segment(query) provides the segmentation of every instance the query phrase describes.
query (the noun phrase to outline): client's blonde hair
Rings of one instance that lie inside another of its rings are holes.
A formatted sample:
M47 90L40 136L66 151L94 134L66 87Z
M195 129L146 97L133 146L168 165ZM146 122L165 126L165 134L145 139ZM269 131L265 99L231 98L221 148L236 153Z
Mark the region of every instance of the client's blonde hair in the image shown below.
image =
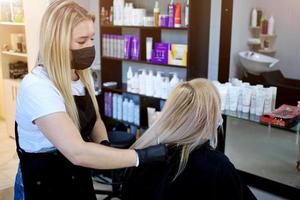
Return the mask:
M158 139L162 144L178 145L182 146L181 158L178 171L176 177L183 171L187 163L190 154L195 148L209 140L212 147L216 147L217 141L217 131L219 120L221 120L220 105L220 98L217 90L210 80L202 79L195 79L190 81L179 84L171 93L166 103L164 108L158 118L150 128L133 144L131 148L136 148L138 149L157 144Z
M68 114L78 128L80 127L78 113L74 99L72 95L71 84L71 59L70 47L72 31L79 23L88 20L95 21L95 16L88 13L89 12L74 2L69 0L57 0L50 4L43 17L41 25L40 36L40 43L38 63L44 66L48 74L50 79L58 89L64 98L65 103ZM88 91L91 97L98 116L99 118L98 105L92 87L89 69L84 70L78 70L77 72Z

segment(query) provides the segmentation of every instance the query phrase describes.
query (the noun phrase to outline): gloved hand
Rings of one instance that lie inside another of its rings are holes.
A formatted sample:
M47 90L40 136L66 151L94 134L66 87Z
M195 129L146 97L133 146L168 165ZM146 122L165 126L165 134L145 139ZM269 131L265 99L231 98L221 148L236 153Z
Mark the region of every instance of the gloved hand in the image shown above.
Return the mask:
M141 166L147 164L151 164L160 163L166 161L167 157L168 151L167 147L163 144L161 144L152 146L142 149L135 149L136 153L137 152L139 159L139 166Z
M100 142L100 144L106 146L110 147L111 146L111 142L108 141L108 140L104 140Z

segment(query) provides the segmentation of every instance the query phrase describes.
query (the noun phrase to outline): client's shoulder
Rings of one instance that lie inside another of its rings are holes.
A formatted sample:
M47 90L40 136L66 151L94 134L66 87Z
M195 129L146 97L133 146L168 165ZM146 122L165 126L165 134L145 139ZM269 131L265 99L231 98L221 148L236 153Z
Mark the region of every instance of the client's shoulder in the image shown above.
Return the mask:
M195 167L200 168L207 167L216 168L230 166L232 165L228 157L221 152L212 148L209 143L208 141L207 143L205 143L193 151L190 155L189 163Z

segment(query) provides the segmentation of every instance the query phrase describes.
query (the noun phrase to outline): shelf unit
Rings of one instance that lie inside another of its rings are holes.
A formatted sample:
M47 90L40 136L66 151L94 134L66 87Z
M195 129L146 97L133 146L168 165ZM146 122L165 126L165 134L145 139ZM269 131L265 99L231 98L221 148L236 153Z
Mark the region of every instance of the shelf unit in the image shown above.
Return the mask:
M0 82L0 86L3 91L0 91L1 95L0 93L1 102L3 98L3 111L5 118L7 126L7 131L10 137L14 137L14 126L16 107L16 100L18 89L20 84L20 80L16 79L10 79L9 74L9 63L14 63L20 61L27 63L27 53L21 53L3 50L0 55L0 77L2 84L2 86ZM24 23L2 22L0 24L0 30L1 34L0 41L0 46L8 45L10 49L11 47L10 33L21 33L25 35L25 27Z
M274 49L275 40L277 37L277 35L276 34L272 35L264 34L261 33L261 27L251 27L248 29L250 29L252 36L256 39L260 40L260 43L256 43L250 42L248 40L248 44L251 50L261 53L266 54L275 54L276 52L275 47Z
M146 128L148 124L147 107L153 107L159 110L160 104L162 99L128 92L126 88L125 80L123 82L123 68L126 63L131 62L142 68L149 65L166 70L170 68L184 70L186 75L184 79L189 80L200 77L204 78L208 77L209 40L210 22L211 0L190 0L189 21L189 26L179 28L157 27L133 26L117 26L104 24L100 25L100 31L101 45L102 43L102 34L108 34L123 35L124 32L133 31L133 32L137 30L140 43L140 61L119 59L101 56L101 71L102 83L112 81L117 82L117 88L108 88L102 87L102 92L99 103L101 115L105 123L109 121L110 119L104 115L104 92L112 92L120 94L127 94L139 96L140 101L140 127ZM179 33L185 37L188 48L187 63L187 67L181 66L150 63L146 61L146 37L152 37L154 45L157 42L162 42L164 31L175 33ZM155 0L133 0L134 6L147 9L147 13L152 13L155 4ZM102 7L108 9L112 6L113 1L109 0L99 0L100 11ZM160 2L161 15L167 13L167 6L168 2ZM184 0L176 0L184 5L186 1ZM124 123L123 121L119 121L120 123ZM101 46L101 53L102 51L102 44Z
M12 52L8 51L2 51L1 53L4 55L11 56L22 57L27 58L27 54L25 53Z
M25 24L24 23L10 22L0 22L0 25L15 26L24 26Z

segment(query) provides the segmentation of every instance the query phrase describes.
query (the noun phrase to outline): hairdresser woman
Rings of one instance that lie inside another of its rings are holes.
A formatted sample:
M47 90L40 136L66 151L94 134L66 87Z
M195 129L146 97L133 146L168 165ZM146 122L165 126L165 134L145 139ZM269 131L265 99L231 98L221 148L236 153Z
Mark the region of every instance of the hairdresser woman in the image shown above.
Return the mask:
M90 174L88 168L105 169L121 168L142 165L146 163L164 160L166 152L165 146L155 146L141 150L121 150L108 147L100 144L109 144L105 127L99 115L97 103L94 93L88 68L93 62L95 55L95 49L93 45L94 29L94 16L90 15L87 11L72 1L66 0L59 0L52 3L46 11L41 24L39 58L37 65L30 74L25 77L21 84L17 100L16 129L17 152L19 156L26 200L37 199L80 199L85 200L96 199Z

